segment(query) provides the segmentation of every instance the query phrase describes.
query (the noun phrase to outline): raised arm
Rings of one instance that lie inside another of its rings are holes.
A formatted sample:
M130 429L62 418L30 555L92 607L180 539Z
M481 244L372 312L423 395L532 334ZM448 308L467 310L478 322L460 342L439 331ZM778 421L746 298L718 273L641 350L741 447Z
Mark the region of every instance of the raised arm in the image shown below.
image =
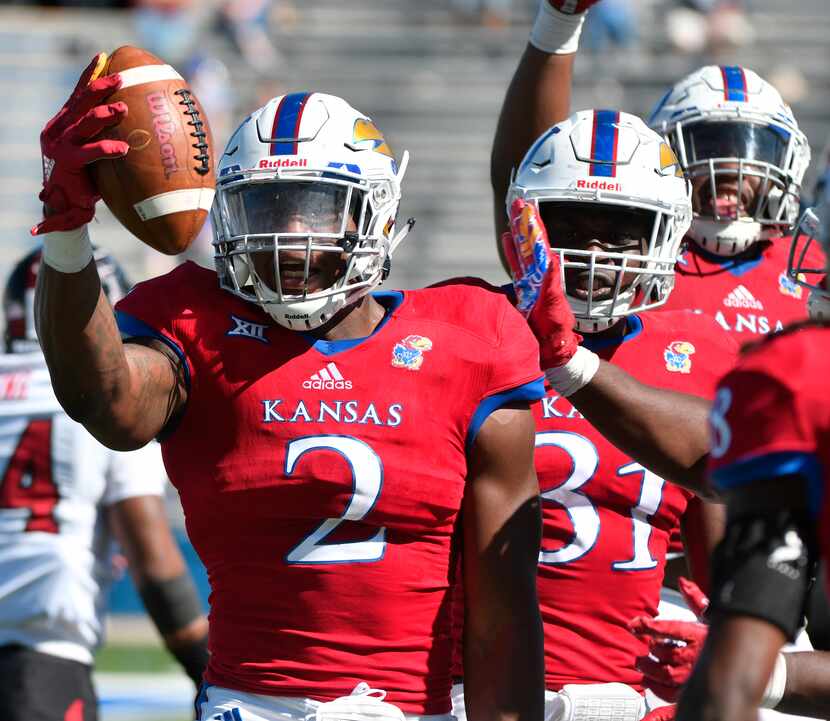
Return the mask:
M501 109L491 155L491 182L493 190L495 227L498 251L502 252L498 239L508 226L505 203L511 175L535 140L551 126L567 118L570 112L573 65L586 10L597 0L541 0L530 38L509 85Z
M109 140L92 141L100 132L125 116L128 108L122 103L106 104L105 99L121 85L119 76L98 77L105 56L98 54L82 74L69 100L46 126L41 135L45 182L40 198L44 203L44 220L33 229L34 234L44 234L43 264L39 273L35 302L36 326L57 397L69 415L80 422L104 444L119 451L140 447L154 437L183 405L186 393L178 360L161 345L123 345L108 300L103 294L86 226L94 215L94 206L99 197L86 168L89 163L123 156L129 149L125 142Z
M180 361L158 341L151 341L148 346L122 342L109 301L102 292L95 262L90 261L80 272L61 272L50 265L50 247L63 242L63 233L52 233L45 238L44 261L39 272L35 300L35 314L38 334L58 400L70 416L81 423L103 444L116 450L131 450L142 446L159 434L169 420L183 405L186 399L186 387Z
M542 626L536 591L536 571L541 538L541 512L533 458L535 435L534 421L528 408L515 407L496 410L482 425L470 454L468 475L463 507L463 526L465 611L464 642L465 701L468 718L472 721L542 721L544 708L544 660Z

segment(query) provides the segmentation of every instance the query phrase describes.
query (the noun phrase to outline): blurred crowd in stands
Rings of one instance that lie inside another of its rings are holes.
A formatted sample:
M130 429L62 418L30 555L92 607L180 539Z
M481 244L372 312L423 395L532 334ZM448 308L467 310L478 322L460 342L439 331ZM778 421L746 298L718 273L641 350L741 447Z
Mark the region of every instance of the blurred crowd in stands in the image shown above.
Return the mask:
M218 27L227 32L255 69L267 67L277 59L276 50L268 39L267 30L271 22L291 23L296 21L299 6L288 0L105 0L0 0L0 5L30 5L52 7L132 8L145 35L154 37L160 53L169 56L179 48L188 47L188 37L194 35L198 24L197 19L207 14L214 15ZM668 38L676 51L685 53L716 52L720 49L740 46L752 42L754 34L745 12L745 0L607 0L593 9L586 27L584 45L591 52L601 52L618 48L634 48L638 42L638 15L658 4L665 19ZM497 30L510 27L518 10L525 14L535 11L536 0L440 0L423 6L446 5L454 22Z

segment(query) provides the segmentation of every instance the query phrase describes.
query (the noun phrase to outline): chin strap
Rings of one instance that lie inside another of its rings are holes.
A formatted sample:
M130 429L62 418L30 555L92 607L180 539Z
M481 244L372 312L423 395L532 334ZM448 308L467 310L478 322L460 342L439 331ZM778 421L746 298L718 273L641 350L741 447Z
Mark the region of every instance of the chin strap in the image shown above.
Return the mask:
M399 233L397 233L390 243L389 256L391 256L399 245L405 239L416 223L416 219L414 217L410 217L406 222L404 226Z

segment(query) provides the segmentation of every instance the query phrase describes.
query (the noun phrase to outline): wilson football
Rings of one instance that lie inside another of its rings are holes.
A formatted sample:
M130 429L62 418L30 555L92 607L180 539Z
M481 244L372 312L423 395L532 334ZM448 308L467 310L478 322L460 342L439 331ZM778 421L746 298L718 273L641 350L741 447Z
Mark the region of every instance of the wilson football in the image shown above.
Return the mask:
M198 234L208 215L215 189L213 143L207 119L199 103L180 74L172 67L145 50L127 45L113 51L97 75L120 73L123 84L106 102L125 102L129 111L123 120L101 136L128 142L131 150L122 158L98 161L89 166L94 181L105 203L122 224L143 242L163 253L173 255L184 251Z

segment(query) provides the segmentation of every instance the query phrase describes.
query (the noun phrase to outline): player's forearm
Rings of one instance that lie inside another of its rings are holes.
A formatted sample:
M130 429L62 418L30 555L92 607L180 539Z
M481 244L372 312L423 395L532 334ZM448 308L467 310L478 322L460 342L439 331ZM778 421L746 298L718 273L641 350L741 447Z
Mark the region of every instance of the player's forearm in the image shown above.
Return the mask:
M536 571L541 533L541 518L538 498L525 501L508 522L511 528L497 535L487 549L476 558L465 551L466 607L464 644L465 700L468 718L472 721L526 721L542 719L544 708L544 661L543 632L536 590Z
M784 653L787 673L784 695L780 702L776 705L775 710L783 713L821 718L830 718L830 653L818 651Z
M95 262L91 261L78 273L62 273L43 263L38 274L35 302L35 315L38 335L50 373L54 390L61 404L69 415L86 426L92 432L114 422L116 414L114 410L129 388L129 371L123 346L109 302L102 291Z
M505 202L512 170L517 167L538 136L552 125L567 118L570 107L572 70L575 54L558 55L545 53L528 44L508 88L501 110L491 155L491 182L493 189L497 240L507 228Z
M567 398L597 429L605 437L635 460L659 475L689 489L703 498L717 501L717 496L706 480L705 465L709 447L708 422L709 402L697 397L647 386L639 382L623 370L611 364L603 362L591 382Z
M771 674L777 653L784 641L784 634L764 621L746 616L717 616L713 622L701 655L678 703L676 721L757 721L757 711Z
M497 623L486 635L465 628L464 680L465 706L470 721L541 721L544 714L544 658L542 625L534 595L533 603L529 602L514 616L520 623L507 619Z

